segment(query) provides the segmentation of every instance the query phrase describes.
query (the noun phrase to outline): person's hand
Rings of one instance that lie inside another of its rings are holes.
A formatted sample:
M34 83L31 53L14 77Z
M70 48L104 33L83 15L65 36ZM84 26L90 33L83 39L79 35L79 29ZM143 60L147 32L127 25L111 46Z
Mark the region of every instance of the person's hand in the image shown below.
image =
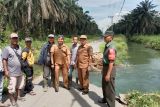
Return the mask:
M5 77L9 78L9 71L4 71Z
M77 68L76 64L73 65L74 69L76 69Z
M107 74L105 77L106 82L109 82L110 80L110 75Z
M88 67L88 71L91 71L92 69L90 64Z
M54 64L52 64L51 66L52 70L54 68Z

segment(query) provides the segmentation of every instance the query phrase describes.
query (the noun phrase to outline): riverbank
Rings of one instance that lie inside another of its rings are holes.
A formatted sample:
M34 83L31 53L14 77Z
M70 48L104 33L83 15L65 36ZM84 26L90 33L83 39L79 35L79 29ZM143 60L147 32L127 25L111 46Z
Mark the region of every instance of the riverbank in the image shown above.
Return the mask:
M140 35L138 36L134 36L129 38L130 41L138 43L143 44L145 47L154 49L159 50L160 50L160 35Z
M128 107L160 107L160 92L148 93L141 92L137 91L133 91L129 93L128 94L126 98L127 103L128 101Z

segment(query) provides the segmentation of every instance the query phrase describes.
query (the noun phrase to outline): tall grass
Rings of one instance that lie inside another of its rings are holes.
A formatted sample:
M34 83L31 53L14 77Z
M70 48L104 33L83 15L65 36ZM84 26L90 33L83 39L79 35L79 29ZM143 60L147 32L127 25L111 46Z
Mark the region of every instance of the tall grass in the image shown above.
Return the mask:
M126 36L120 35L116 35L113 40L115 46L117 51L117 55L116 62L117 65L124 64L125 64L125 61L128 57L128 51L127 53L128 50L127 41L125 37ZM103 52L105 45L105 43L102 43L99 48L100 48L100 51Z
M137 91L131 91L133 92L129 92L126 99L129 105L127 106L130 107L160 107L160 93L159 92L149 93L145 93Z
M147 47L155 49L160 50L160 35L140 35L138 36L134 36L128 39L134 42L140 43L144 45L146 46L144 47Z

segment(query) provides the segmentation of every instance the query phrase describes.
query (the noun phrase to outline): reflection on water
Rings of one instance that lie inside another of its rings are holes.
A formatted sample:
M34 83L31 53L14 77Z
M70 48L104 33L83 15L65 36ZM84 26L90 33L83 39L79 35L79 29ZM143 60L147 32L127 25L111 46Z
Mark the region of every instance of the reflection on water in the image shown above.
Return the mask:
M137 90L147 92L160 91L160 51L157 51L150 49L145 48L139 44L129 43L128 45L129 49L128 52L130 57L129 58L127 62L126 62L128 66L121 68L117 68L116 85L116 89L117 93L125 93L131 90ZM101 86L101 75L100 73L96 73L92 72L94 73L90 73L90 82L98 86Z

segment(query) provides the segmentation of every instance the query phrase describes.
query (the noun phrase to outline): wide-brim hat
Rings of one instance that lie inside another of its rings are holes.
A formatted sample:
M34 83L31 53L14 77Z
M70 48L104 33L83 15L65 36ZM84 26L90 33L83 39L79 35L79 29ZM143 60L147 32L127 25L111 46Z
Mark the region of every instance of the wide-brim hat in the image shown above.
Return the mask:
M82 35L81 34L80 39L87 39L87 36L86 35Z

